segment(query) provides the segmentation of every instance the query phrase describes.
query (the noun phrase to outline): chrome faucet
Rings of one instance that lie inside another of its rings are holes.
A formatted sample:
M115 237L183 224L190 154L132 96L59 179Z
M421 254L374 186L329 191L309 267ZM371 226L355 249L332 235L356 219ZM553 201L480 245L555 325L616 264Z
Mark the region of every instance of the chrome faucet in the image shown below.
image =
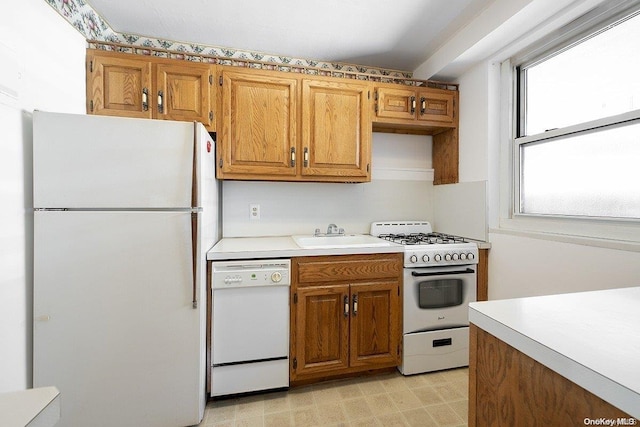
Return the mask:
M328 225L326 234L329 235L340 234L339 231L339 230L336 224L331 223L331 224Z
M340 228L335 224L332 223L328 225L326 234L321 233L319 228L315 228L314 236L338 236L346 234L343 228Z

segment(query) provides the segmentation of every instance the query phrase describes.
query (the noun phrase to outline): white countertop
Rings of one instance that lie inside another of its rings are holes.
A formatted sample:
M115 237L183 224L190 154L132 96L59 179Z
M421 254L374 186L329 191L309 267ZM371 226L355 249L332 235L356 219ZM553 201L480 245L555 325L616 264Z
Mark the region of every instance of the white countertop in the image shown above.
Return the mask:
M284 258L306 256L333 255L387 253L394 253L403 252L403 246L388 241L382 246L338 248L303 249L296 244L291 236L278 236L274 237L251 237L223 238L207 252L207 260L221 260L269 258Z
M44 387L40 388L4 393L0 393L0 426L7 427L23 427L28 425L47 426L54 426L60 420L60 403L59 392L56 387Z
M632 416L640 419L640 287L626 288L516 299L470 303L469 319L472 323Z

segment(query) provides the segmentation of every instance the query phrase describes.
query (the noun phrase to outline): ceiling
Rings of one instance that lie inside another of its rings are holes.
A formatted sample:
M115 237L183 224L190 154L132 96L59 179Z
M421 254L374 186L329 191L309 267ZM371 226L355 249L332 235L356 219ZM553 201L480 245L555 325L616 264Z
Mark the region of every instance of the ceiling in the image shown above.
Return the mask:
M426 60L445 42L461 30L495 0L209 0L140 0L136 1L114 0L88 0L89 4L116 32L197 44L247 50L297 58L333 62L341 62L406 71L413 71Z

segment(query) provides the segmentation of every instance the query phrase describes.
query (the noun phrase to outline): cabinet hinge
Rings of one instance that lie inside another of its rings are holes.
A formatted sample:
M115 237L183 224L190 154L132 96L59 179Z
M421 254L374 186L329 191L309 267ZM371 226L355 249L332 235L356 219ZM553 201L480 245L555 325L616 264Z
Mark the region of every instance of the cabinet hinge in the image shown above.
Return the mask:
M368 91L367 94L367 98L370 99L370 91Z
M298 298L297 293L294 293L293 300L294 304L297 304L298 300Z
M397 295L400 296L400 288L398 285L397 290Z
M367 164L367 168L366 169L368 174L370 171L370 164Z
M221 75L219 78L219 85L222 86L223 84L223 78Z
M212 121L213 121L214 115L212 111L210 111L209 114L209 120Z
M93 112L94 110L94 102L92 99L90 102L90 111Z
M209 80L210 86L213 82L213 76L211 75L209 75Z
M374 96L374 100L377 101L378 101L378 91L375 91Z
M221 157L219 160L219 168L222 168L223 166L223 160Z
M92 74L93 70L93 62L91 59L90 64L90 71Z
M293 369L296 370L297 368L297 358L294 358L292 363L293 365Z

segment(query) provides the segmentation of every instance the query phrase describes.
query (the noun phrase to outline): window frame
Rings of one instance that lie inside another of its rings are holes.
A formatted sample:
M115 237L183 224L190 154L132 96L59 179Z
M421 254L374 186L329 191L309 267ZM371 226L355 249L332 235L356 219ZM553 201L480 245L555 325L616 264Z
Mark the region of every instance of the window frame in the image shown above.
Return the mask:
M562 29L552 32L538 42L503 62L501 67L502 79L502 114L507 116L508 130L503 127L506 142L501 156L508 162L508 167L501 172L503 178L511 178L501 184L501 201L499 228L504 231L516 233L534 234L539 237L605 247L640 251L640 218L627 218L525 213L521 212L521 149L524 144L547 141L585 132L596 132L600 129L612 126L623 126L640 122L640 109L616 115L531 135L522 135L525 128L526 106L525 94L526 76L523 70L558 54L589 38L596 36L622 21L640 15L640 0L625 0L612 7L605 3L573 21ZM507 194L510 203L505 203Z

